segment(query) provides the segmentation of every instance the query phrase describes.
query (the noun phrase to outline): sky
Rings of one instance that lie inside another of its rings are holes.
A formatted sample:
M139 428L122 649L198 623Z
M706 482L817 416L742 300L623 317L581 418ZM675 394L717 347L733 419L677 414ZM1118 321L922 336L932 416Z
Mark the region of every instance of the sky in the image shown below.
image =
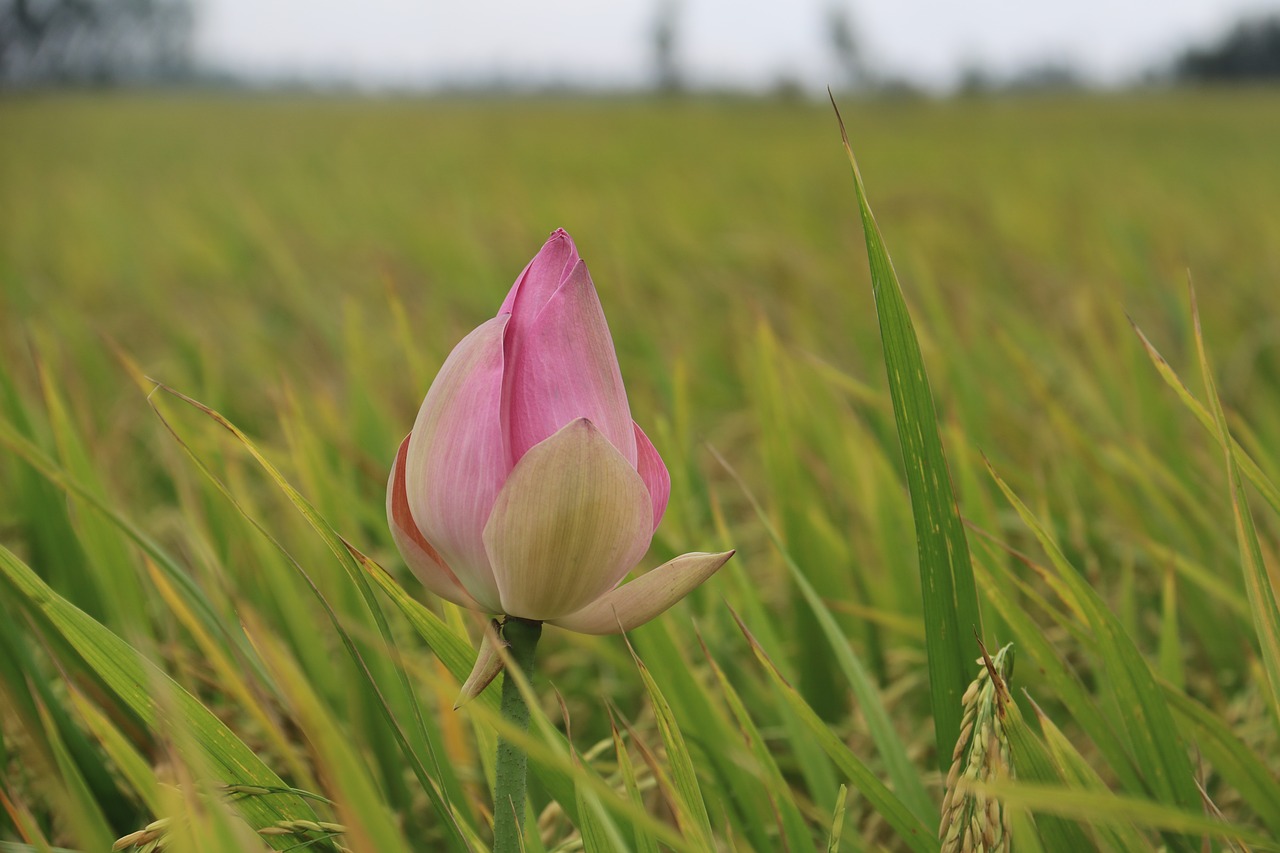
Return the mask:
M537 84L557 81L593 85L642 85L652 78L652 29L662 2L674 2L678 59L687 79L695 84L765 88L786 77L816 89L842 80L827 36L828 9L840 5L854 24L865 55L876 70L938 89L948 87L962 67L978 65L1002 76L1033 64L1066 61L1102 85L1119 83L1163 61L1184 45L1212 40L1243 14L1280 10L1280 0L866 0L544 0L534 3L511 0L341 0L199 0L196 51L199 58L224 68L275 77L350 79L366 85L427 85L500 79Z

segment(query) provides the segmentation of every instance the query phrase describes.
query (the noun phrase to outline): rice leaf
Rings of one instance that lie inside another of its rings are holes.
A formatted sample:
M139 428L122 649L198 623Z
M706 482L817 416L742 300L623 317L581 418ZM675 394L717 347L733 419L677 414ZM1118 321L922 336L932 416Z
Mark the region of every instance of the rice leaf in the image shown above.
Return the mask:
M1236 450L1217 390L1204 339L1193 287L1191 293L1191 306L1197 353L1216 432L1224 452L1237 541L1240 553L1245 587L1265 671L1273 722L1280 729L1280 609L1277 605L1276 594L1265 563L1241 474L1241 453ZM1279 513L1280 507L1272 504Z
M1149 666L1100 597L1068 561L1054 540L1030 511L988 464L989 473L1025 524L1035 535L1054 568L1054 579L1065 587L1083 613L1098 645L1108 676L1103 683L1118 714L1138 768L1150 792L1163 803L1189 809L1199 809L1201 800L1183 742Z
M840 770L894 831L906 846L917 853L937 853L939 844L932 831L909 810L899 797L880 781L870 770L804 701L798 692L783 677L743 623L738 620L738 626L745 636L752 651L785 700Z
M1094 824L1133 824L1164 832L1185 835L1206 836L1245 843L1260 851L1280 851L1280 843L1261 835L1257 831L1218 820L1199 811L1192 811L1142 798L1061 786L1035 784L1020 782L972 783L973 790L1001 799L1009 806L1029 809L1038 815L1051 815Z
M788 850L793 851L807 850L813 845L813 836L795 802L790 788L741 698L721 668L703 645L705 657L743 736L764 775L762 786L768 794ZM838 798L838 814L843 808L843 797L842 793Z
M863 182L837 107L842 139L852 170L868 255L886 369L912 504L919 561L931 696L939 768L945 772L960 729L961 698L969 680L967 662L974 634L981 635L980 613L968 546L942 444L932 395L916 334L893 265L869 204Z
M714 847L713 836L693 761L678 724L669 704L644 663L633 653L635 663L651 702L660 734L665 745L673 783L677 794L676 811L677 821L686 837L710 849Z
M1029 783L1054 783L1062 781L1048 750L1030 728L1015 701L1006 706L1005 728L1018 785ZM1082 853L1097 849L1096 844L1078 823L1052 814L1038 814L1034 820L1035 829L1046 853ZM1012 806L1006 799L1005 807L1012 810L1015 843L1020 849L1026 837L1017 833L1019 807Z
M190 733L190 740L198 746L222 783L284 790L285 783L199 701L114 634L57 594L7 548L0 544L0 577L28 611L39 616L46 626L66 640L88 666L153 731L170 724ZM263 828L283 820L316 819L315 813L304 800L290 793L276 796L246 798L236 805L240 812L253 828ZM172 696L171 707L176 716L162 724L161 709L155 697L157 683ZM288 842L269 838L266 842L275 849L287 849Z
M263 454L246 434L215 410L158 382L157 388L193 407L233 435L279 488L325 543L344 569L376 622L387 656L393 660L398 657L385 617L373 596L364 573L356 562L344 540ZM372 671L336 612L310 576L296 560L277 544L280 551L291 563L319 601L380 710L403 755L432 804L453 845L462 848L465 842L456 814L439 781L428 773ZM226 485L216 476L181 438L152 401L154 411L189 458L221 493L265 536L275 544L275 539L244 510ZM420 708L403 668L394 667L400 679L396 686L408 700L414 711L418 731L439 776L440 768L431 738L426 735Z
M634 766L626 746L616 725L611 718L610 727L619 769L629 798L634 806L641 811L645 811L645 804L639 786ZM634 843L631 848L638 853L658 853L658 845L653 835L642 822L633 822Z

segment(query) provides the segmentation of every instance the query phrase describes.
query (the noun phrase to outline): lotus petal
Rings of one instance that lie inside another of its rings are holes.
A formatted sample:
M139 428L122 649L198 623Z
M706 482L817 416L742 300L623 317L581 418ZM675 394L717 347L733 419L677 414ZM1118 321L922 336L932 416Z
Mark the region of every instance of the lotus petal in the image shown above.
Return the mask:
M553 625L584 634L615 634L634 629L659 615L715 573L736 552L730 551L721 553L691 553L680 556L609 592L576 612L550 621Z
M577 417L588 418L634 468L637 463L636 439L626 394L610 332L597 295L584 263L579 262L561 287L551 297L532 324L522 331L521 326L509 327L508 340L512 344L507 360L503 405L511 464L518 462L528 450Z
M550 235L542 248L521 273L508 293L498 313L514 315L513 334L521 335L576 265L580 258L572 239L564 229L558 229Z
M532 620L549 620L577 611L615 585L646 552L652 533L652 504L647 487L633 467L589 420L579 417L528 451L515 467L498 497L483 535L505 614Z
M405 491L406 458L410 437L406 436L400 445L389 477L387 495L387 516L393 539L407 565L428 590L440 597L459 605L477 610L483 609L463 587L435 549L421 533L411 515Z
M633 424L637 451L637 468L649 491L653 508L653 530L656 531L668 505L671 486L670 475L661 457L638 424Z
M503 376L503 340L507 319L506 315L485 322L462 340L446 359L424 400L409 441L405 475L408 504L416 524L473 598L491 612L497 612L499 599L483 541L483 528L508 472L500 419Z
M504 660L497 650L504 641L500 638L497 620L491 620L483 633L480 648L472 671L462 687L453 707L457 710L483 691L504 668Z

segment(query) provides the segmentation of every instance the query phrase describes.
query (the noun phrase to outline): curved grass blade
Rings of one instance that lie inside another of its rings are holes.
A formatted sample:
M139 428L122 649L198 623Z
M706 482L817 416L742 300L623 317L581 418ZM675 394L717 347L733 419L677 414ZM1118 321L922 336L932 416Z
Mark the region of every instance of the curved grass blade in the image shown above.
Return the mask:
M1008 806L1026 808L1037 814L1048 814L1092 824L1132 824L1164 832L1184 835L1207 836L1242 842L1259 851L1280 851L1280 844L1251 829L1224 822L1200 812L1195 812L1145 799L1106 792L1022 782L1002 782L998 783L974 783L967 786L973 790L1003 800Z
M313 592L374 696L396 742L429 799L454 845L460 849L469 847L454 809L443 786L429 774L392 709L369 666L336 612L305 569L239 503L226 485L201 460L164 417L152 399L152 409L189 458L211 482L259 532L275 545ZM367 608L374 618L385 646L393 659L397 658L389 627L365 577L344 540L266 458L246 434L215 410L161 383L157 383L157 388L191 406L231 433L244 447L327 545L360 593ZM421 710L403 667L395 666L400 688L411 703L422 740L426 745L438 775L440 768L431 739L426 732Z
M1173 722L1171 713L1148 665L1114 614L1109 611L1098 594L1070 563L1044 527L988 463L990 475L1049 557L1056 574L1055 579L1073 598L1097 640L1099 654L1109 673L1104 685L1120 715L1129 746L1150 792L1162 802L1188 809L1199 808L1201 800L1185 747Z
M730 611L753 652L790 707L818 741L826 753L892 829L896 832L906 846L917 853L937 853L940 845L932 830L916 817L897 795L886 786L875 775L826 724L803 699L792 685L787 682L738 616Z
M676 806L677 820L685 836L710 849L715 846L705 803L703 799L693 761L671 708L646 666L632 650L632 655L653 707L656 722L665 747L677 798Z
M634 806L644 812L645 806L633 764L611 712L610 717L611 733L618 765L629 799ZM637 853L658 853L658 847L655 837L638 821L633 827L634 836L632 848Z
M870 207L863 183L842 119L836 107L843 144L851 166L864 233L888 379L911 499L919 559L931 695L939 768L945 773L960 730L961 698L969 681L967 661L973 635L981 635L980 613L966 535L962 524L940 435L932 395L915 331L893 265Z
M222 783L284 790L284 782L199 701L112 632L61 597L4 546L0 544L0 577L24 608L63 639L78 653L85 663L152 731L167 725L179 726L200 749ZM262 828L285 820L316 819L315 813L303 799L288 793L278 796L245 798L236 807L253 828ZM157 684L162 684L173 700L164 706L176 714L175 719L162 719L162 707L153 696ZM276 849L285 849L289 841L269 838L266 842Z
M778 820L786 849L795 853L813 847L813 837L793 797L790 787L783 776L764 739L735 688L699 636L705 657L744 738L764 775L762 782ZM838 798L837 815L842 821L844 788L842 784ZM838 839L838 827L832 830Z
M1019 783L1053 783L1061 781L1047 748L1032 731L1016 702L1009 701L1005 707L1004 729L1009 741L1012 760ZM1079 824L1054 815L1037 815L1034 826L1045 853L1084 853L1098 849L1089 836ZM1025 837L1015 833L1016 844L1020 848ZM1015 808L1015 831L1018 824L1017 812Z
M1202 425L1208 431L1221 441L1223 437L1213 413L1198 400L1143 332L1130 317L1130 324L1160 375ZM1227 433L1228 444L1242 474L1249 479L1276 512L1280 514L1280 488L1262 470L1239 443ZM1196 317L1197 339L1199 326L1197 313Z
M824 602L797 564L763 508L733 467L717 451L713 454L739 486L772 543L782 557L832 651L839 667L853 691L870 733L898 796L922 822L932 821L936 816L936 810L924 788L920 775L907 756L906 748L894 727L885 708L879 691Z
M1236 534L1247 596L1269 688L1267 694L1274 722L1280 727L1280 613L1271 579L1268 574L1241 475L1240 457L1230 432L1216 387L1203 336L1194 288L1190 288L1190 298L1197 353L1218 439L1224 452Z

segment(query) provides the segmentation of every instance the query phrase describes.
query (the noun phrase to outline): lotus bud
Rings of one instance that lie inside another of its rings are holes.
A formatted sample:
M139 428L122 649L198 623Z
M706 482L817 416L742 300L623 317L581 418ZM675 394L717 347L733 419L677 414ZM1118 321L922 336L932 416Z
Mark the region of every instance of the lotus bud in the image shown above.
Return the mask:
M398 448L388 483L387 512L393 539L409 567L430 591L449 601L482 612L542 622L585 633L602 634L631 630L655 617L713 574L733 553L693 553L680 556L624 585L618 585L645 555L671 494L669 474L657 450L632 418L610 332L593 282L568 233L557 229L516 280L496 316L473 330L451 351L427 393L412 430Z

